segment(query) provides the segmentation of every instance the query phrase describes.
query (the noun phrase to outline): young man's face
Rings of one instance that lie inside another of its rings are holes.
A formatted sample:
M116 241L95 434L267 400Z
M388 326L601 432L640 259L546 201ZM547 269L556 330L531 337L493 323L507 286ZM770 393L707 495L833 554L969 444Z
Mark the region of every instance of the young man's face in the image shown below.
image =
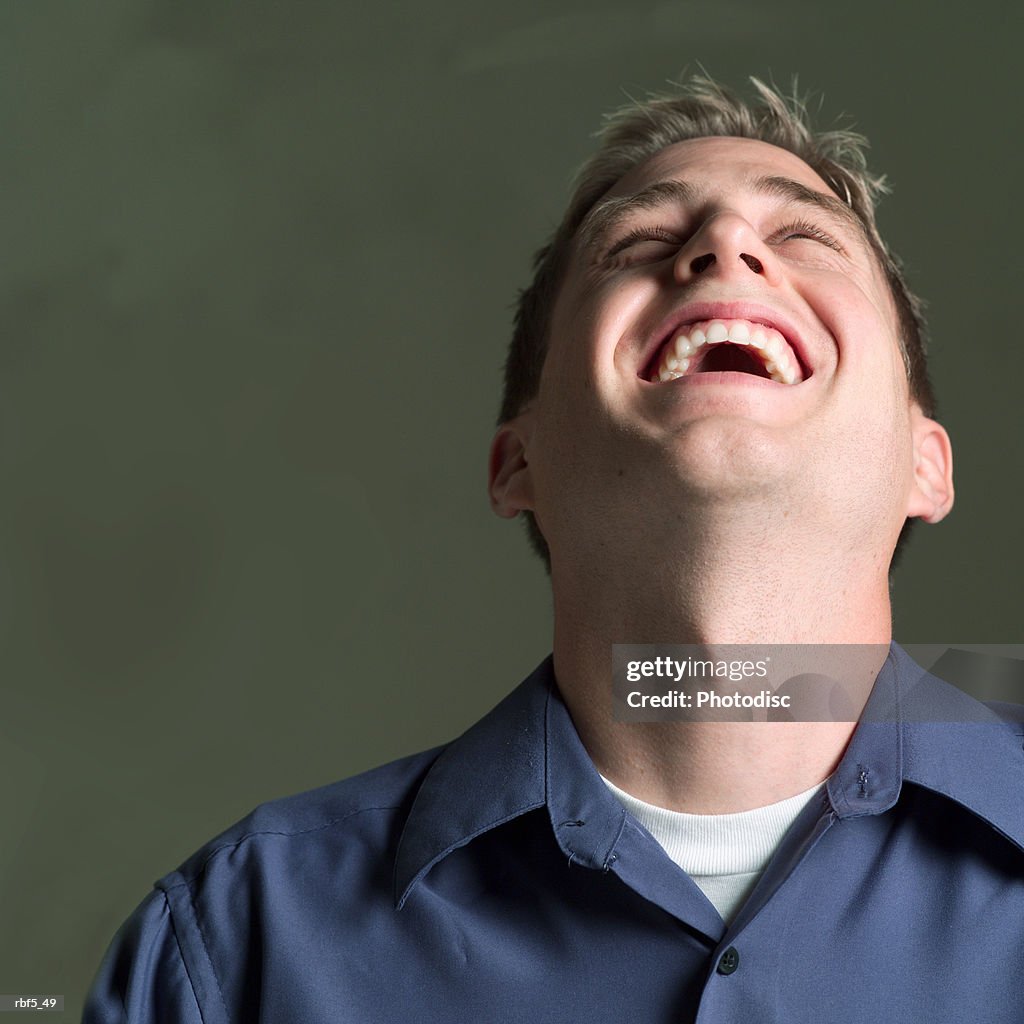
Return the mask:
M553 552L573 544L575 531L605 530L611 543L617 530L653 529L692 499L764 504L768 517L807 513L833 522L866 555L861 538L875 540L879 558L891 550L907 514L941 519L934 492L948 472L948 438L911 403L890 292L856 218L817 174L793 154L765 143L735 138L706 138L675 144L626 175L595 208L579 230L553 314L549 347L538 396L517 423L524 466L511 480L511 500L533 510ZM944 464L922 483L920 445Z

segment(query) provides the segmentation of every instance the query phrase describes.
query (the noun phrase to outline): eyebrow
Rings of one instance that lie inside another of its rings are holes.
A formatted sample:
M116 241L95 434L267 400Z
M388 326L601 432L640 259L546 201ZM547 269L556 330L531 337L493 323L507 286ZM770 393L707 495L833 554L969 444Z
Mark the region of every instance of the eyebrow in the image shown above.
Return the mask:
M690 182L675 180L666 180L653 183L630 195L606 198L598 202L583 219L578 232L582 251L602 247L609 234L636 212L661 208L677 204L694 204L702 198L704 190ZM781 199L792 205L809 209L825 215L832 221L851 231L870 247L870 240L866 227L852 207L836 196L820 192L786 176L768 175L752 178L744 186L755 194Z

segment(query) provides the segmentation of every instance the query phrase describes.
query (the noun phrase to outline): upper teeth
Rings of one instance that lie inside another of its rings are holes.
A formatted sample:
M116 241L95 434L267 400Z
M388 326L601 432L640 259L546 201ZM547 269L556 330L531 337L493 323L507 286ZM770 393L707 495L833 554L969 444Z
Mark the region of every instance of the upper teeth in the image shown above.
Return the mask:
M689 325L665 345L654 374L655 378L663 382L684 376L691 363L693 355L705 346L729 342L756 350L772 379L785 384L794 384L803 379L795 356L785 338L772 327L742 319L734 320L713 319Z

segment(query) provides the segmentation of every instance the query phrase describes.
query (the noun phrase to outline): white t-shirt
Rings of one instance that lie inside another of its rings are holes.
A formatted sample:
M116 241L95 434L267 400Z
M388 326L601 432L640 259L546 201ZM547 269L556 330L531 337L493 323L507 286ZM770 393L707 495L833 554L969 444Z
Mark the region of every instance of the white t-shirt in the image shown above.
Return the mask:
M695 814L673 811L644 802L603 780L630 814L634 816L663 847L670 858L687 872L717 910L726 923L730 922L753 888L785 834L801 811L825 784L821 783L804 792L770 805L742 812L723 814Z

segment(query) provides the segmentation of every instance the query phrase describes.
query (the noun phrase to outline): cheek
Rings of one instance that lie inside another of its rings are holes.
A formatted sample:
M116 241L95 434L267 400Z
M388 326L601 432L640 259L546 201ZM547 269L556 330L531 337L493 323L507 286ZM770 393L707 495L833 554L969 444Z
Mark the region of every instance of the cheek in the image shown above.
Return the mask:
M857 481L855 489L870 506L877 508L880 514L891 508L909 487L913 469L913 450L908 406L905 398L901 398L898 389L877 388L871 390L846 417L840 442L845 450L835 460L852 472Z
M895 313L885 296L878 295L876 289L859 283L853 278L845 278L824 294L829 297L819 305L819 316L835 340L837 376L852 389L868 395L868 405L895 405L907 403L908 393L905 368L895 322Z
M888 299L872 283L852 277L830 282L819 294L827 297L818 305L818 315L835 342L834 414L827 425L823 423L819 443L841 465L858 467L866 487L883 487L887 493L902 489L912 467L912 451L909 389L903 357L895 327L895 314Z
M562 356L594 367L599 372L619 361L624 351L632 350L634 354L638 345L648 339L656 324L655 315L662 316L669 311L659 309L659 299L665 285L650 274L620 274L610 278L575 281L559 300L552 322L552 344L564 342Z

